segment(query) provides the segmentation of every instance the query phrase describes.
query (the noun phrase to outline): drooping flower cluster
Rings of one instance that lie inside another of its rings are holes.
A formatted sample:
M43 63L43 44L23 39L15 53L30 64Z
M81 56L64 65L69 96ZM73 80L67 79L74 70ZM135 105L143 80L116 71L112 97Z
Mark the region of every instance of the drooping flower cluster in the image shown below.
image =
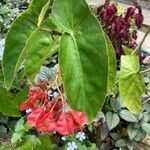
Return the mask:
M37 132L45 132L52 133L56 132L60 134L61 135L66 135L71 134L76 131L81 131L83 127L87 122L87 117L85 113L76 111L69 106L66 99L64 98L63 94L59 88L58 90L58 94L53 97L51 100L49 96L48 95L49 92L47 92L51 89L51 85L46 85L46 81L39 84L35 84L31 90L30 90L28 98L20 107L20 111L26 111L30 110L28 115L27 116L27 122L32 126L36 128Z
M104 5L102 7L98 8L98 13L97 11L98 18L100 21L104 30L107 34L111 40L114 47L116 51L117 58L121 58L120 57L123 52L123 46L125 46L135 49L137 45L136 41L137 39L137 33L136 29L140 28L143 22L143 17L141 8L135 1L134 6L128 8L124 13L118 14L118 9L115 4L110 3L110 0L106 0Z

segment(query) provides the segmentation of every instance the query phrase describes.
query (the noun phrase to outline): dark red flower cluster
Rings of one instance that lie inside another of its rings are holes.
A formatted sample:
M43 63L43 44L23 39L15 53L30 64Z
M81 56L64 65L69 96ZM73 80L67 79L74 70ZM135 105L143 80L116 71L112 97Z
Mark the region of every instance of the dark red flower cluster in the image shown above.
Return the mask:
M135 26L134 27L140 28L143 22L143 17L141 7L136 3L135 2L133 7L129 7L124 13L120 14L118 14L117 6L111 3L110 4L110 0L106 0L104 5L102 7L98 8L98 13L97 11L98 18L100 21L102 25L104 30L107 34L111 40L114 47L116 51L117 58L121 58L120 57L123 52L123 46L125 46L135 49L137 45L136 41L137 39L137 31L131 27Z
M29 113L27 117L27 121L31 126L35 127L38 132L45 132L52 133L57 132L61 135L65 135L72 134L73 132L82 130L83 126L87 123L87 117L85 113L76 111L76 110L71 109L66 100L62 97L62 93L59 93L57 97L53 98L53 100L49 101L48 96L48 89L46 85L46 82L41 82L43 83L34 85L34 89L31 89L29 93L29 98L20 106L20 110L23 111L28 110L28 109L32 110L30 114Z

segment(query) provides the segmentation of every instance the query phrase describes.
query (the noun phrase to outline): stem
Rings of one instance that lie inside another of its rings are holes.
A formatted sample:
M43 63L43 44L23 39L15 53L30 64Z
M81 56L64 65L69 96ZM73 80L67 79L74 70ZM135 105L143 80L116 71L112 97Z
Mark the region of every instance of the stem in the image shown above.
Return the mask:
M140 72L141 73L146 73L150 71L150 68L149 68L147 69L146 69Z
M150 27L149 27L144 36L140 43L137 47L132 53L133 54L138 53L136 52L140 51L141 47L145 40L150 30Z

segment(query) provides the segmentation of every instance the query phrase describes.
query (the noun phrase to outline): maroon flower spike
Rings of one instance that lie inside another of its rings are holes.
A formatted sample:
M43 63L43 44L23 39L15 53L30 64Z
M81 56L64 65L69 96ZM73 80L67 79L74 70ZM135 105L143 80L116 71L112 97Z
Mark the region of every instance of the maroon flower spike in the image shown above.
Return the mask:
M137 2L134 2L134 6L128 8L125 12L120 15L117 14L117 7L113 4L111 4L109 0L106 0L104 6L97 10L100 12L97 12L98 16L98 18L100 21L102 25L103 29L109 37L112 42L113 45L116 52L117 59L119 62L121 57L120 57L123 53L123 46L129 47L133 49L135 49L137 45L136 41L137 39L137 31L132 29L132 27L136 25L139 29L140 28L143 22L143 19L142 10L140 6Z
M128 21L129 21L130 17L131 19L134 14L136 8L134 7L129 7L127 10L125 17L125 20Z
M116 14L117 10L116 6L112 4L110 5L105 5L101 12L100 11L99 18L104 22L102 23L106 23L109 19L110 22L112 20L114 15Z
M135 22L138 28L140 28L142 25L144 18L143 20L143 15L139 13L135 14Z

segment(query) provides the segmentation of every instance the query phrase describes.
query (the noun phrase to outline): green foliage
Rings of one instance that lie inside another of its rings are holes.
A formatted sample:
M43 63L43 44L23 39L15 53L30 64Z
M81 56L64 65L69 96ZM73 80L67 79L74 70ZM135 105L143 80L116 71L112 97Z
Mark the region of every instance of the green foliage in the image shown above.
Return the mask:
M43 149L48 150L52 150L52 144L49 136L47 135L43 135L45 136L42 136L39 138L41 142L41 144L37 145L35 148L35 150L45 150Z
M47 2L47 0L37 1L38 0L33 0L33 1L29 8L19 17L14 21L7 35L3 58L4 77L5 84L7 89L11 89L10 88L12 84L19 67L24 59L25 53L23 50L25 46L27 40L37 28L38 17L42 8ZM11 57L12 58L11 61L9 61Z
M116 114L111 112L107 112L106 115L106 120L108 125L109 131L113 129L114 128L119 124L120 120L119 116Z
M116 56L115 51L111 42L108 36L105 34L106 41L107 45L106 43L107 48L108 58L108 76L107 87L107 91L110 92L114 89L114 86L116 81L117 67Z
M35 149L36 150L44 149L48 150L47 149L51 150L52 149L52 145L50 139L51 138L47 135L41 136L38 137L34 135L30 135L29 130L31 128L26 122L25 124L24 118L21 118L17 123L15 129L15 131L12 137L11 141L12 145L11 145L10 149L18 148L22 148L20 149L25 150Z
M120 110L119 114L121 118L129 122L137 122L137 119L134 114L133 114L129 111L125 109L121 109L123 110Z
M114 95L107 95L111 97L109 106L106 112L106 122L102 126L102 130L101 135L103 140L112 137L111 141L114 145L114 147L133 147L132 141L136 142L142 139L146 133L149 133L150 123L149 125L150 119L145 113L141 106L141 96L145 89L144 81L142 76L140 73L140 66L138 57L132 54L130 49L126 48L124 50L126 55L121 57L121 68L119 76L119 91L120 97L118 96L118 90L116 78L117 71L116 63L117 65L114 49L110 40L104 33L99 23L95 17L91 12L85 0L55 0L52 6L53 1L47 0L37 1L39 0L33 0L29 8L14 21L7 36L3 59L3 66L5 82L5 86L10 89L20 66L23 62L23 67L22 72L28 77L26 78L33 80L35 77L35 82L38 83L44 80L51 80L59 69L60 66L60 72L64 86L66 98L72 107L80 111L86 112L90 122L94 119L99 110L101 110L105 101L106 93L109 94L115 91ZM33 149L52 149L53 145L51 144L49 136L36 137L36 136L30 134L29 127L22 117L17 124L12 139L13 146L24 150ZM2 95L0 110L3 114L11 116L20 116L19 106L27 96L27 89L20 91L15 98L15 101L13 101L7 91L2 88L0 95ZM77 140L73 134L73 137L69 137L65 143L72 141L76 142L79 149L89 149L94 150L96 149L96 145L89 142ZM58 52L59 61L59 65L55 68L50 69L41 65L56 52ZM8 10L2 9L0 13L7 13ZM104 148L107 142L102 144ZM64 149L67 149L67 145L64 145ZM9 109L3 109L9 106ZM9 60L13 57L12 61Z
M14 143L15 143L21 139L26 130L24 126L24 120L22 117L17 123L15 128L15 132L12 137L11 142Z
M39 70L41 65L45 62L46 58L50 55L48 54L53 54L57 49L57 44L59 39L54 41L53 40L50 33L49 33L45 31L40 30L42 29L37 29L30 37L27 42L25 47L24 50L26 52L25 63L24 61L25 69L25 74L32 79L34 79L35 75L37 74ZM35 64L37 65L32 65ZM34 43L36 44L33 44Z
M107 51L105 43L105 39L101 28L97 20L91 13L85 1L83 0L74 1L72 0L68 2L68 0L55 0L53 5L52 12L52 16L54 20L59 27L64 30L63 35L61 39L61 43L59 55L59 60L61 72L65 90L66 91L66 95L72 107L76 108L77 110L86 112L88 116L91 122L95 117L98 112L102 107L105 100L105 96L107 87L106 85L107 81L108 65ZM93 103L94 100L94 109L90 109ZM78 3L78 5L75 4Z
M125 106L132 112L136 114L140 112L141 108L141 95L143 94L145 90L145 86L144 82L143 77L140 73L140 66L138 57L133 55L126 55L121 57L121 68L119 76L119 90L122 102L123 102L124 106Z
M19 111L17 102L13 100L10 93L5 89L1 87L0 88L0 112L5 115L7 116L20 117L20 113Z
M51 1L52 0L48 0L48 1L42 9L40 14L38 18L38 25L37 23L38 27L39 27L44 19L45 16L49 8Z

